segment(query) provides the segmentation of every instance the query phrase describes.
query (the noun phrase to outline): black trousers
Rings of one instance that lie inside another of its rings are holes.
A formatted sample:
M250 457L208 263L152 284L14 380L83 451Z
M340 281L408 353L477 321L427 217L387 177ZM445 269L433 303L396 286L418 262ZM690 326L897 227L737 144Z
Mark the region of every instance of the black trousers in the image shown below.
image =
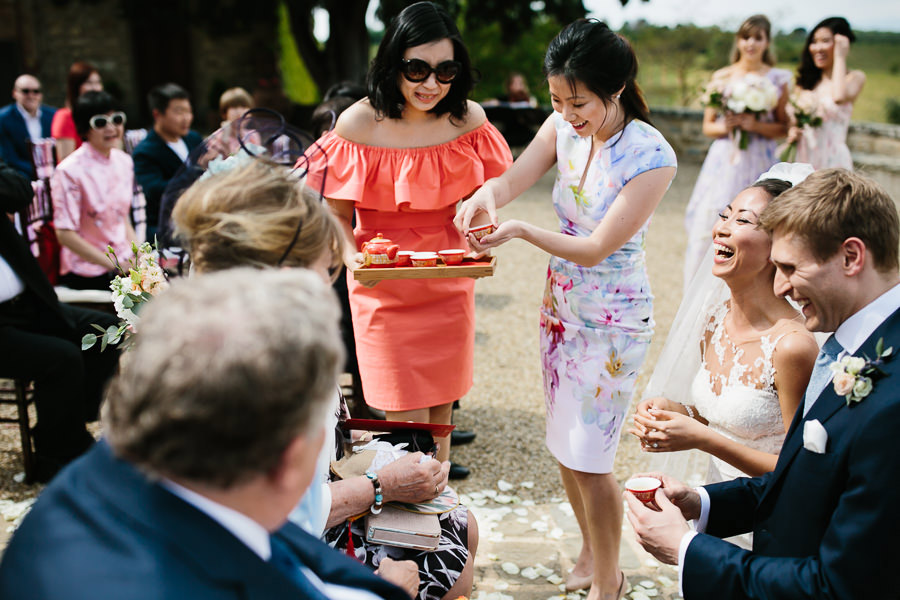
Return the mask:
M35 451L39 458L64 464L81 454L93 440L83 423L96 419L105 385L117 366L118 350L110 347L101 353L98 345L86 352L81 350L81 336L93 331L92 322L104 327L117 324L117 317L107 313L63 305L61 309L72 327L59 324L59 320L42 310L40 302L26 291L17 302L0 304L0 377L34 380L34 398L38 420L34 433Z

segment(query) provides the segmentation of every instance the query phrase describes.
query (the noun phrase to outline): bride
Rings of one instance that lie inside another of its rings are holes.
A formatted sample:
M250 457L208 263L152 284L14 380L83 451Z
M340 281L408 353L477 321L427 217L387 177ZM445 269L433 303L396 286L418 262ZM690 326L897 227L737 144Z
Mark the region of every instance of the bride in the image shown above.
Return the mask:
M768 258L771 246L768 234L757 228L759 215L771 200L813 171L808 165L780 163L735 197L722 213L713 229L712 280L698 285L710 270L698 274L679 311L644 397L634 416L635 428L629 431L640 439L643 450L660 453L697 448L711 455L707 484L743 475L756 476L773 470L786 432L802 399L818 352L817 340L804 328L802 315L783 298L773 293L775 267Z

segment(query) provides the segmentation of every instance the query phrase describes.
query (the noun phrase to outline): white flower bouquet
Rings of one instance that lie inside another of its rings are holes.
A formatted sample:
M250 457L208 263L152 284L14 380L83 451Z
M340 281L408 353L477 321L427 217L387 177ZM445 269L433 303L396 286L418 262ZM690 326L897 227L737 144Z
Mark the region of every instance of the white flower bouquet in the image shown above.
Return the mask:
M734 113L751 113L758 116L771 110L776 106L778 99L778 89L768 78L750 73L732 83L726 92L725 105L726 109ZM739 130L738 148L746 151L749 141L747 132Z
M824 120L824 109L819 101L818 97L812 90L800 89L795 88L792 92L789 101L795 122L803 131L803 135L810 147L815 147L815 139L812 133L812 129L821 126ZM785 162L792 162L796 159L798 139L788 143L780 155L780 161Z
M169 286L165 272L159 264L159 255L147 241L139 245L132 241L133 257L129 260L127 272L121 265L112 247L108 247L107 254L120 274L111 281L110 288L113 293L113 302L117 315L121 320L119 324L104 328L98 325L92 325L100 334L86 334L82 339L82 350L86 350L94 346L99 339L103 351L110 344L115 345L121 342L125 347L129 337L136 331L140 318L138 312L140 305L150 300L154 296Z

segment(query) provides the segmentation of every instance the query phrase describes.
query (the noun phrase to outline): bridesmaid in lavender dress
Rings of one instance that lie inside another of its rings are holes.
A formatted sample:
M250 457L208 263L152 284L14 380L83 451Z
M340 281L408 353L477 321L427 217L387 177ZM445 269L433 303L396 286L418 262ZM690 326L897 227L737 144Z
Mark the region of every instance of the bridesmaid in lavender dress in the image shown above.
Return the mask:
M710 232L719 212L742 190L754 182L759 175L776 163L776 138L785 136L788 118L785 109L787 98L786 91L791 75L788 71L772 67L775 62L770 46L770 22L764 15L755 15L746 19L737 32L732 57L732 64L713 74L713 81L720 81L727 86L737 83L750 73L768 78L778 90L779 98L774 110L758 118L752 113L720 115L715 108L707 108L704 114L703 135L714 138L702 167L687 207L685 222L687 234L687 247L684 266L684 286L690 282L711 242ZM746 150L738 150L731 136L737 127L749 134L749 143Z
M848 71L847 62L850 43L856 39L847 21L841 17L830 17L819 23L807 37L797 75L796 83L801 88L814 91L824 123L819 127L802 129L796 126L791 127L788 134L788 142L797 142L797 152L796 161L812 164L815 169L838 167L852 169L853 165L846 139L854 102L865 84L865 74L859 70Z

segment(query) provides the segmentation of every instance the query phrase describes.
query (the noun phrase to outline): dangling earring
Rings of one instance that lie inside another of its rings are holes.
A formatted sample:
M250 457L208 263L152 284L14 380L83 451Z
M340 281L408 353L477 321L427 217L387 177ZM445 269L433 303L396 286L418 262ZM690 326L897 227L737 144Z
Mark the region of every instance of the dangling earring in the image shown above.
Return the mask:
M618 94L613 97L615 100L619 100L621 95L622 94Z

